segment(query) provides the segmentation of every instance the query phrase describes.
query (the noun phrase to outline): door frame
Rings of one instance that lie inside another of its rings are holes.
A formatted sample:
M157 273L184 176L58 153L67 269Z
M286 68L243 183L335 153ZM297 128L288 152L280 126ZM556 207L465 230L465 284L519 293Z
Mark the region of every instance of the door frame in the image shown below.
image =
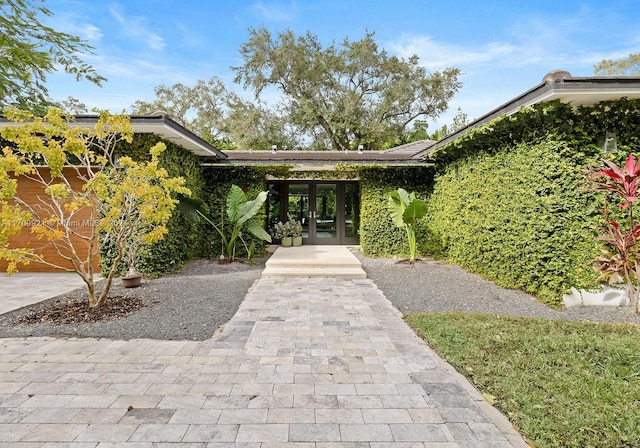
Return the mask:
M289 186L295 184L299 185L304 184L308 185L309 194L308 198L309 216L309 230L308 235L303 236L304 244L317 245L355 245L359 244L359 240L356 229L356 236L346 236L346 189L348 184L359 188L359 181L313 180L276 180L268 182L268 191L277 190L279 198L278 211L278 216L270 216L270 207L268 204L267 217L267 221L271 226L278 221L284 222L287 220L288 206ZM316 206L316 200L317 186L328 184L335 185L336 191L336 237L328 238L318 238L316 235L317 213ZM359 210L351 212L356 212L359 217ZM359 198L357 206L359 209Z

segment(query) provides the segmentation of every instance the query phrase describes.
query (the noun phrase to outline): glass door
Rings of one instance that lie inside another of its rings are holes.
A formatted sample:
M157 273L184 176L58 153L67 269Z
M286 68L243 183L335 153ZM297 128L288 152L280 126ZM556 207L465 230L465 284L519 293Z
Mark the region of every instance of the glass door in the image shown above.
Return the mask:
M313 201L313 206L311 210L311 220L314 224L313 244L340 244L339 240L338 225L338 208L337 185L334 183L318 183L313 186L315 201Z
M359 218L359 212L360 204L358 183L354 182L281 181L270 184L267 206L267 222L271 230L278 221L286 222L288 215L301 222L303 229L303 236L304 244L358 244Z
M311 214L310 209L310 185L305 183L303 184L290 184L288 189L287 200L287 209L288 215L302 223L303 233L302 232L303 240L310 238L310 218ZM287 220L286 213L283 222Z

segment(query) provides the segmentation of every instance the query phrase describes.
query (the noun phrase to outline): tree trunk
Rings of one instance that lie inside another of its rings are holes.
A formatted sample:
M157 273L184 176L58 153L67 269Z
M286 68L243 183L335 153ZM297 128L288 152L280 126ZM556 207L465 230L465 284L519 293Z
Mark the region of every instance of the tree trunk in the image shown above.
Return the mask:
M94 300L93 305L90 301L90 307L95 307L103 305L107 298L114 277L116 273L124 254L124 248L122 242L117 242L118 251L117 255L105 280L105 284L103 289L100 295L97 300Z

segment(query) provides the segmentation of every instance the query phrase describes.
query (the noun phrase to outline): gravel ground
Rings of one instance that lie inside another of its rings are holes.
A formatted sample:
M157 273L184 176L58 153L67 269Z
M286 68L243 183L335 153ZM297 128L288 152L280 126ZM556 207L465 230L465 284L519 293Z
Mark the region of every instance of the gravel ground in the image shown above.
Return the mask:
M523 317L608 322L624 322L640 324L640 316L631 314L630 307L598 306L581 306L562 309L553 309L537 301L534 297L520 291L504 289L456 266L429 259L420 260L413 266L394 259L370 258L355 252L368 276L401 313L460 311Z
M30 311L49 306L56 301L86 296L83 288L47 301L5 314L0 316L0 337L50 336L94 337L126 340L140 338L171 340L204 340L210 338L217 329L234 315L247 292L264 269L266 258L254 260L255 265L239 262L228 264L218 264L216 260L203 259L188 263L179 273L151 280L144 280L139 288L126 289L121 286L119 280L115 280L109 296L120 296L139 297L146 305L132 314L115 320L87 323L59 325L51 323L22 324L17 320Z
M52 336L63 337L90 337L128 340L138 338L172 340L204 340L210 338L216 330L234 315L249 289L259 277L265 265L266 258L254 260L255 264L240 263L218 264L216 260L199 260L189 263L179 273L152 280L145 280L140 288L126 289L115 282L110 295L136 297L142 300L145 306L132 314L110 321L61 325L41 322L33 324L20 323L18 319L31 311L50 306L57 301L85 296L82 289L18 310L0 316L0 337ZM390 259L369 258L356 253L369 277L401 313L457 311L555 319L640 323L640 316L631 315L629 307L577 307L561 310L552 309L536 301L533 297L521 292L500 288L458 267L434 260L420 260L413 266Z

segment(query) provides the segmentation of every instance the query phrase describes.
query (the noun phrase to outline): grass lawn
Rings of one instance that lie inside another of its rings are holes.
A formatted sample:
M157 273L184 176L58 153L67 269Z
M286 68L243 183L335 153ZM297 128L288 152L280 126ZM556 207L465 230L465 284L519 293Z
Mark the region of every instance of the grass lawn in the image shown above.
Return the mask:
M496 397L494 405L508 417L536 447L640 447L640 328L621 324L586 323L503 317L474 314L446 313L442 314L418 314L407 316L406 320L422 338L482 392Z

